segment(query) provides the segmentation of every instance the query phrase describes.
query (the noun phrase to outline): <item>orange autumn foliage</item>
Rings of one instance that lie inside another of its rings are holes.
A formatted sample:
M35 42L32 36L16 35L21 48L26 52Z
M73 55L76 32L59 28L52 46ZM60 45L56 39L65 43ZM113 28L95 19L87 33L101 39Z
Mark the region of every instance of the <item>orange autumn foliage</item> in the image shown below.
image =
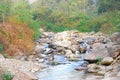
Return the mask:
M9 56L13 56L20 55L20 53L22 53L26 55L31 54L33 50L32 49L33 44L34 46L33 41L33 31L27 27L22 25L23 26L19 25L17 25L13 24L15 25L8 23L10 24L6 23L3 27L1 24L0 29L0 45L1 43L4 47L4 52L2 53L9 55Z

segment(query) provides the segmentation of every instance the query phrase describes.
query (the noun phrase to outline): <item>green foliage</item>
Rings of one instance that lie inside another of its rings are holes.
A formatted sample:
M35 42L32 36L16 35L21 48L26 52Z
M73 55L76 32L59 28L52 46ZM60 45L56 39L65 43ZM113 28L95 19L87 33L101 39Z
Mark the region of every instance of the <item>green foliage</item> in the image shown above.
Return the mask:
M91 20L91 24L88 26L92 29L90 30L98 31L102 31L104 33L108 34L112 34L114 32L118 31L119 33L120 29L120 22L119 24L120 20L120 16L118 15L120 15L120 11L117 11L113 12L109 12L105 13L102 15L96 16L98 17L93 17Z
M89 31L89 27L88 27L90 23L90 18L88 16L81 14L80 16L79 14L78 20L79 18L79 22L75 29L76 29L82 32L88 32Z
M4 51L3 50L3 46L4 45L0 44L0 52Z
M100 14L104 12L108 12L113 11L120 10L119 4L120 6L120 1L118 0L98 0L99 6L98 10L98 14Z
M37 2L33 4L33 7L32 8L34 12L34 19L40 22L40 26L48 31L53 31L58 32L66 30L75 29L79 29L81 31L88 31L86 30L87 28L88 20L87 20L85 15L82 14L86 12L87 12L85 8L86 5L87 7L87 0L73 0L75 1L71 0L65 0L67 1L63 0L58 1L54 0L46 0L48 1L41 0L37 0ZM81 6L79 5L80 3L81 5ZM81 7L81 11L80 9Z
M22 24L27 24L27 21L28 23L31 19L32 21L32 14L30 10L30 6L29 6L28 2L24 1L21 1L17 2L17 3L13 5L13 7L12 12L14 17L15 15L18 21L24 23Z
M48 23L46 29L48 31L60 32L63 31L67 30L71 30L71 28L69 27L57 26L51 23Z
M11 73L7 72L6 72L2 74L2 80L12 80L13 79L13 75Z
M11 10L10 12L11 6L11 1L9 0L0 0L0 23L2 20L2 16L4 13L5 17L6 19L10 14Z
M97 59L97 63L95 64L99 65L103 59L104 58L98 57Z
M38 39L39 38L41 34L39 30L40 26L40 23L37 21L32 20L28 25L34 32L33 37L34 35L34 40Z
M13 5L13 11L12 9L13 13L12 19L13 18L15 19L11 20L15 22L14 23L26 25L30 28L32 29L34 34L33 33L34 40L38 38L39 38L40 34L39 30L40 26L38 21L33 20L33 13L28 2L26 1L21 1L17 2L17 3ZM21 35L20 33L20 37L24 37Z

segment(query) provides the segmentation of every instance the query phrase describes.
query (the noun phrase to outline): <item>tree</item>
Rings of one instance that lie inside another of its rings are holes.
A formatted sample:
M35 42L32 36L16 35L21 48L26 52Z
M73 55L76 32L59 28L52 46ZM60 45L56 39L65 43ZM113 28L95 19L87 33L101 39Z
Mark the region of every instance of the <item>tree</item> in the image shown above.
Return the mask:
M114 11L119 10L120 10L120 6L118 5L120 5L120 1L118 0L98 0L99 6L98 10L98 14L100 14L104 12Z
M8 20L6 19L10 16L11 12L11 7L12 3L11 0L0 0L0 22L1 22L5 23L3 22Z

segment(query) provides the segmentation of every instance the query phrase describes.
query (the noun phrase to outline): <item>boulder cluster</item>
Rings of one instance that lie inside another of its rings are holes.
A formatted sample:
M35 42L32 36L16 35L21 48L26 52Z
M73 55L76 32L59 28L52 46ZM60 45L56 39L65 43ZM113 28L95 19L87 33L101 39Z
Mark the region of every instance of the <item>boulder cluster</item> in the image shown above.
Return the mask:
M45 58L47 55L47 58L49 61L54 59L54 55L63 55L69 60L75 61L79 61L80 58L84 58L82 59L88 62L85 66L87 68L80 67L82 68L77 68L75 69L79 71L84 70L88 72L86 73L91 73L98 77L91 76L93 77L86 77L86 80L118 80L120 76L119 77L120 69L119 71L120 67L119 63L120 55L120 33L118 32L114 33L110 36L104 34L99 32L97 33L93 32L87 33L82 33L78 31L74 30L70 31L66 31L58 33L48 32L42 32L42 35L40 39L35 42L36 44L35 48L36 54L41 56L41 58ZM43 59L44 60L40 62L42 62L45 60Z
M75 69L75 70L80 71L85 71L85 73L84 80L119 80L120 78L120 37L120 33L118 32L114 33L110 36L104 34L99 32L95 33L95 32L86 33L82 33L76 30L66 31L57 33L51 32L46 32L43 30L41 30L41 38L35 41L35 46L33 46L34 50L35 50L34 54L29 55L25 56L26 55L21 55L14 57L17 59L21 60L23 61L11 60L5 59L1 57L0 58L0 64L2 65L7 64L7 65L13 62L15 64L11 65L8 67L6 66L8 69L9 70L15 74L16 74L13 80L18 80L18 75L21 75L22 78L19 80L27 80L28 77L28 80L38 80L34 77L29 77L32 75L27 73L29 72L34 72L38 71L40 66L36 65L37 64L43 65L42 64L42 63L53 64L59 64L59 62L55 61L55 55L63 55L69 61L78 61L82 60L84 61L80 67L76 68ZM19 64L18 67L17 66L13 69L17 69L17 70L12 71L12 66L14 66L16 63ZM23 70L18 71L18 73L13 72L19 70L17 68L20 68ZM27 69L27 72L24 72L26 71L22 69L23 67L27 67L24 69ZM24 66L22 67L21 65L23 64L28 64ZM31 65L35 66L31 68L30 65ZM6 63L1 63L4 61ZM24 61L28 61L29 62L24 62ZM22 77L26 76L25 77L25 78ZM56 62L53 62L54 61ZM36 67L37 66L39 67ZM35 67L37 68L34 68Z

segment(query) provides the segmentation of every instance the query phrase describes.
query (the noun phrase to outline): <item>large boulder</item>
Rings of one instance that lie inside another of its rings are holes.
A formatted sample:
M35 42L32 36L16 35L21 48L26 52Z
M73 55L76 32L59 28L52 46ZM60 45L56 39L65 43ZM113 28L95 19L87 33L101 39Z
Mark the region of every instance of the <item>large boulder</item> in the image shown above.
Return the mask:
M80 50L79 45L73 45L69 47L73 52L79 51Z
M29 72L23 71L19 71L18 74L17 72L13 78L13 80L38 80L38 78L33 74Z
M116 44L120 44L120 32L116 32L112 34L110 38L112 39L110 40Z
M75 57L75 53L74 55L71 50L65 50L66 54L64 55L68 58L72 58Z
M89 62L97 62L97 60L101 58L101 59L107 57L109 57L109 54L106 48L102 48L104 49L97 49L92 51L91 53L85 54L84 60L87 60Z
M1 60L0 58L0 62L1 68L5 68L6 70L10 72L14 75L15 74L20 70L26 71L37 72L41 69L46 68L44 67L46 66L41 63L37 64L39 63L34 63L30 61L22 61L14 59L7 59Z
M80 56L79 54L75 54L70 50L65 50L66 54L64 55L66 56L68 60L74 61L78 61Z
M88 72L93 73L95 73L97 75L104 75L106 71L106 70L105 66L98 65L94 64L90 64L86 67L88 68Z
M109 71L105 73L104 78L106 78L106 79L110 77L113 77L117 75L117 72L115 71Z
M84 60L85 60L91 63L93 62L97 62L97 58L94 54L90 53L89 54L85 54Z
M85 53L86 51L86 46L80 46L80 51L81 53Z
M76 68L75 69L75 70L80 71L87 70L87 68L85 67L78 67Z
M105 65L109 65L113 62L113 58L111 57L107 57L103 58L103 60L101 62L101 64Z
M40 45L36 45L35 48L35 52L38 53L43 53L45 51L45 47L44 47Z
M106 66L106 72L109 72L113 70L113 66L109 65L111 66Z
M86 35L83 33L78 32L77 30L66 31L58 33L55 34L52 42L53 42L53 44L65 47L72 49L74 51L77 49L78 42L77 42L78 40L82 39L82 36ZM74 47L75 47L75 48ZM74 48L74 49L73 48Z
M61 41L57 41L53 42L53 44L64 47L68 47L67 48L71 46L71 41L65 40Z
M120 45L114 45L107 47L107 49L111 58L112 56L113 58L117 56L118 55L119 55L120 51ZM119 54L117 54L117 53L118 53Z
M99 45L100 46L101 43L95 43L92 45L92 49L96 49Z

